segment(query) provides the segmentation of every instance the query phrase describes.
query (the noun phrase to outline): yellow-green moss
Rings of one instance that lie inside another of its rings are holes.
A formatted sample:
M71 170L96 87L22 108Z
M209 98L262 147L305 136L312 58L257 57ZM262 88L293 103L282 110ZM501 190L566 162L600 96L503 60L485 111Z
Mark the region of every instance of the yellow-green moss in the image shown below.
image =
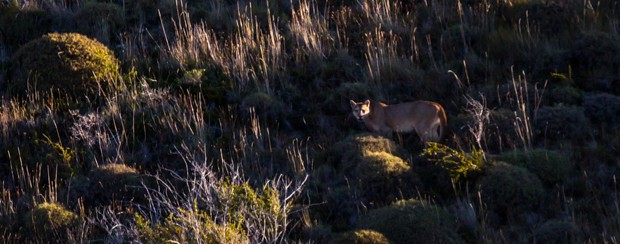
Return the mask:
M101 89L105 91L116 87L114 82L119 72L119 63L112 52L104 45L81 34L69 33L50 33L28 43L24 45L16 52L11 61L15 67L10 87L13 92L22 93L26 91L28 87L40 91L56 91L60 90L77 97L97 94Z
M390 244L389 240L381 233L373 230L364 229L358 230L346 232L337 238L328 242L331 244Z

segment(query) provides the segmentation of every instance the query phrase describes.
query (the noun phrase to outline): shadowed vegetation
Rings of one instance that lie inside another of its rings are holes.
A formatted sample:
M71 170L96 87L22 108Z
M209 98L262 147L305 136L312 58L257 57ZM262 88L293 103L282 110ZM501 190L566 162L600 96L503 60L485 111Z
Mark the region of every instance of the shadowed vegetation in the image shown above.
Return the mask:
M611 0L478 0L439 1L337 0L208 1L138 0L9 0L0 4L0 241L13 243L54 241L60 243L107 242L272 243L541 243L556 242L597 243L616 242L620 233L617 174L620 168L620 4ZM450 131L440 143L423 145L416 134L372 135L351 114L349 102L367 99L391 104L421 100L437 101L446 109Z

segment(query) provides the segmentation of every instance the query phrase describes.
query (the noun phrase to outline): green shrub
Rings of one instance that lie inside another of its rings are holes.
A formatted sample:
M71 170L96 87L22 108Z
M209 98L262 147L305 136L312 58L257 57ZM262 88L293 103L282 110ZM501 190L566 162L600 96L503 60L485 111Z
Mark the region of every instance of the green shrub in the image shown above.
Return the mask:
M23 234L28 238L35 238L40 241L48 241L61 242L69 240L67 234L70 229L77 226L79 222L78 216L58 203L41 203L22 217L23 225Z
M485 160L485 156L483 151L474 149L468 154L461 150L458 151L440 143L429 142L424 150L423 148L422 156L426 156L433 162L448 172L450 176L454 181L458 181L461 177L466 177L468 173L481 170Z
M533 121L534 135L545 140L560 140L565 139L577 141L583 141L589 136L591 131L589 122L584 113L583 108L570 106L564 106L560 105L551 107L545 106L539 109Z
M241 185L225 184L220 187L220 196L228 209L227 208L227 213L230 220L240 222L245 221L240 214L245 211L250 211L256 214L266 214L272 218L277 219L282 218L284 213L280 204L279 192L267 186L263 187L262 191L255 191L249 184L245 183Z
M114 82L119 71L119 63L112 52L104 45L83 35L74 33L64 34L52 33L43 36L24 45L13 56L11 62L16 66L12 83L10 89L16 92L22 93L26 91L28 85L40 91L61 90L76 97L87 95L95 95L101 89L105 91L116 88Z
M89 174L90 184L87 200L93 203L107 204L108 203L115 200L126 201L135 201L139 202L145 200L144 193L142 189L142 185L143 180L138 171L132 167L122 164L106 164L93 169Z
M487 169L484 176L480 179L478 185L482 195L483 203L487 205L489 209L495 211L502 216L513 217L520 213L534 209L539 205L545 193L544 188L538 177L522 167L516 166L500 161L492 164Z
M570 243L576 240L573 238L577 235L578 229L576 225L570 222L559 220L549 220L538 227L534 230L533 235L533 242L538 243Z
M416 186L421 186L417 175L405 161L398 157L386 152L370 152L363 156L353 171L353 175L358 183L358 187L362 192L363 196L373 205L392 202L402 197L409 197L414 195L417 191Z
M248 243L248 239L243 230L233 225L221 225L215 222L207 212L194 207L191 211L179 209L177 215L170 214L162 223L152 223L139 214L135 214L135 219L136 227L140 240L149 243L166 243L170 242L183 243L231 243Z
M389 206L377 209L371 210L365 218L361 221L360 226L365 229L371 229L380 232L392 242L397 244L402 243L463 243L463 241L457 232L456 222L454 218L444 210L432 204L423 201L411 199L407 200L399 201Z
M598 123L603 123L607 124L611 126L617 126L620 121L620 97L609 94L603 93L596 93L594 94L587 94L584 98L584 111L586 116L592 121Z
M504 153L498 156L499 160L518 166L525 168L537 176L544 183L550 186L564 182L567 178L573 164L563 155L557 152L541 149L527 150L529 151L521 150L516 150Z
M362 230L358 230L346 232L342 234L337 238L330 241L329 244L390 244L389 240L381 233L373 230L364 229Z

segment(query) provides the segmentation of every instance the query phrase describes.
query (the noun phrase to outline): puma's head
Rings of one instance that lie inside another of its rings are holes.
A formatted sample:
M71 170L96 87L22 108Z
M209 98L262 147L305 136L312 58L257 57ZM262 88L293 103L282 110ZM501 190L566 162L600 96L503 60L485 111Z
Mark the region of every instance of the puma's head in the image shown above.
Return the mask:
M352 112L354 116L357 120L361 120L366 117L370 114L370 100L365 100L364 102L360 102L358 103L352 100L350 100L351 108L352 108Z

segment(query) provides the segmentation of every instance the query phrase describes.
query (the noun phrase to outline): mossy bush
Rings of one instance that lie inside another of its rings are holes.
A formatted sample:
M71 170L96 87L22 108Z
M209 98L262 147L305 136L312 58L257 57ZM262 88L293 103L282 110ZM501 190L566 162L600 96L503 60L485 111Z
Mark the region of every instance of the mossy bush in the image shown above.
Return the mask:
M390 242L383 234L374 230L366 229L359 230L350 231L343 233L338 237L334 239L329 241L329 244L389 244Z
M368 200L370 205L381 205L392 202L397 199L404 197L413 197L417 191L416 187L421 185L418 176L404 160L387 152L370 152L363 156L353 171L353 177L357 180L358 186L364 197Z
M584 94L583 90L582 90L570 85L557 85L559 86L554 86L550 88L543 99L547 100L550 105L564 105L568 106L572 105L579 106L583 104L584 98Z
M466 177L470 173L480 171L485 161L484 151L473 149L469 154L462 150L456 150L439 143L429 142L423 150L422 155L427 157L432 162L447 171L454 182Z
M488 209L496 212L501 217L507 217L512 218L524 212L533 210L538 207L545 193L544 186L538 177L524 168L499 161L492 163L486 170L478 182L478 186L481 192L483 203L487 205Z
M136 169L124 164L106 164L98 167L89 172L89 191L86 199L93 204L108 204L113 201L126 201L143 202L145 199L142 183L144 179Z
M447 211L437 206L421 200L410 199L396 202L389 206L369 211L368 215L361 221L360 226L363 229L369 229L377 231L386 236L391 243L463 243L463 239L459 236L456 221Z
M58 203L41 203L36 206L30 211L23 215L22 219L23 225L23 235L28 238L33 238L34 240L46 242L48 241L59 242L68 241L68 232L79 224L79 216Z
M429 143L413 161L412 167L419 176L424 186L422 192L432 195L437 199L448 201L454 200L457 197L465 193L471 184L469 182L475 182L485 164L484 155L483 151L474 149L470 152L454 149L442 144L436 143Z
M590 135L590 123L586 117L583 108L579 107L558 105L559 106L544 106L540 108L534 118L533 123L534 133L541 141L543 140L548 143L552 143L558 140L565 140L582 141L587 139Z
M394 142L394 141L387 138L373 135L365 133L357 135L349 136L335 144L328 153L333 154L336 158L338 165L340 165L343 170L349 170L356 166L359 161L362 160L365 155L376 153L386 152L386 153L399 155L402 150Z
M27 43L20 48L11 59L14 69L13 81L9 84L12 91L23 94L29 86L39 91L63 91L75 97L87 95L93 96L101 90L107 91L117 87L115 81L119 72L119 62L111 51L104 45L83 35L74 33L50 33Z
M537 176L544 183L549 186L556 184L565 182L568 177L573 164L566 156L558 152L542 149L534 149L530 150L515 150L502 153L497 158L498 160L507 162L507 163L525 168Z
M616 127L620 121L620 97L614 95L603 93L594 93L588 94L584 97L584 110L585 114L589 119L595 123L600 124L604 124L608 125L612 127Z

